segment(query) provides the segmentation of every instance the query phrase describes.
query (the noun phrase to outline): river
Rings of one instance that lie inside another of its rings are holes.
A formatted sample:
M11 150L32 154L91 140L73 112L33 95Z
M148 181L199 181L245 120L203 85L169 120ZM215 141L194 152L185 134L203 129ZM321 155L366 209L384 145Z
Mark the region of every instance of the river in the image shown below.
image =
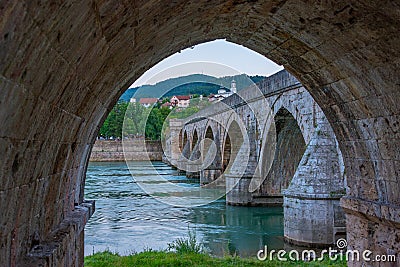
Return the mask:
M94 252L108 250L124 255L149 249L166 249L170 243L178 238L186 238L188 234L188 227L196 232L197 239L202 242L210 253L217 256L221 256L225 254L234 254L242 256L255 256L258 250L266 245L273 250L283 248L283 208L277 207L249 207L227 206L223 198L205 206L190 208L174 207L158 201L144 192L135 182L125 162L91 162L88 167L85 188L85 198L96 200L96 211L85 227L85 255L90 255ZM199 186L194 181L180 175L169 166L161 162L152 162L153 167L149 162L131 162L130 166L134 176L146 175L154 171L153 166L165 179L188 186Z

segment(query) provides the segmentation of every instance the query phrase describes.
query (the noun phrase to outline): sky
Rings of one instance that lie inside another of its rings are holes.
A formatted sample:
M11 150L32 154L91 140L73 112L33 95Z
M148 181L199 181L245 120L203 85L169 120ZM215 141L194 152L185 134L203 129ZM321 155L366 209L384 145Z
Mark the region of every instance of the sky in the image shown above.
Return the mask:
M217 77L237 75L243 73L253 76L256 75L268 76L284 68L258 53L243 46L228 42L224 40L216 40L198 45L188 48L165 59L143 74L131 87L136 87L145 84L153 84L170 78L200 73Z

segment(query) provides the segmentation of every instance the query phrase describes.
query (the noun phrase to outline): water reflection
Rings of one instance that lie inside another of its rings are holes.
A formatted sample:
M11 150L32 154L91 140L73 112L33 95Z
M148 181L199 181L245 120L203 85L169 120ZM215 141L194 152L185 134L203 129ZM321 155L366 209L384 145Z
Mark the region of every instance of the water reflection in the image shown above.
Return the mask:
M229 253L244 256L255 256L256 252L265 245L272 249L283 248L283 209L275 207L271 208L261 207L242 207L226 206L224 198L204 206L192 208L173 207L156 200L144 192L133 180L125 163L100 162L102 163L90 163L88 167L85 190L85 198L96 200L96 212L87 224L85 234L85 254L89 255L94 251L102 251L106 249L124 254L142 251L146 248L161 249L166 249L168 243L180 237L186 237L188 225L196 230L197 234L212 254L220 256ZM152 162L157 172L169 181L187 186L199 186L193 180L189 180L184 176L179 176L177 172L168 166L160 162ZM143 162L131 162L130 167L135 176L156 174L151 165Z

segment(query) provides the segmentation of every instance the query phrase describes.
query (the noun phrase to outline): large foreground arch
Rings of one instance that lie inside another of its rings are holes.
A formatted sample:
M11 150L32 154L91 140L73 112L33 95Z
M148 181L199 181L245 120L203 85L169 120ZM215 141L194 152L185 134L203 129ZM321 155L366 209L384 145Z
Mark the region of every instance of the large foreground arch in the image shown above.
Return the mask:
M313 5L292 0L280 1L144 1L65 1L58 3L47 1L0 1L0 8L0 165L0 207L3 212L0 218L0 258L5 266L21 264L25 260L48 265L81 265L83 255L83 227L90 212L82 205L84 178L89 155L99 127L107 114L124 90L145 71L162 59L184 48L206 41L221 38L246 46L283 65L307 87L328 118L337 137L346 167L349 190L341 203L347 212L348 240L351 247L360 250L369 249L375 252L396 254L399 262L400 238L400 190L399 186L400 154L399 122L400 80L398 73L400 59L399 6L396 1L323 1Z

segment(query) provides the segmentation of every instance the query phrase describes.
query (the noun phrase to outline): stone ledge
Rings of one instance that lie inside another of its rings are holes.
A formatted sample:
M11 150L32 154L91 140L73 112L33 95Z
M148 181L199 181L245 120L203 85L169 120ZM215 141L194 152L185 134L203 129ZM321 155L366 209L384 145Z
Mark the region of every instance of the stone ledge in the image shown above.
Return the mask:
M64 252L69 250L65 247L69 245L74 245L81 235L88 220L93 214L95 210L95 200L85 200L82 204L76 206L73 212L62 221L57 229L52 232L48 238L39 244L34 246L24 259L19 264L19 266L53 266L64 256Z
M264 206L263 204L259 203L255 203L251 201L249 202L241 202L243 203L236 202L226 201L226 204L230 206L235 206L252 207L257 207Z
M82 204L79 206L87 208L89 213L89 217L88 219L94 214L95 210L95 200L84 200Z
M400 228L400 207L398 206L387 204L379 203L371 201L363 200L350 197L343 197L340 203L345 212L359 217L363 217L378 223L384 223L392 227Z
M225 176L225 177L229 179L235 179L246 180L250 180L255 179L259 181L262 179L258 178L255 178L255 175L248 175L247 173L241 174L234 174L228 173L223 175Z
M285 190L284 189L283 194L284 198L292 198L310 200L324 200L328 199L335 200L339 200L341 199L343 195L332 194L324 193L302 193Z
M270 207L282 207L283 205L283 198L282 196L264 195L252 195L253 199L253 203L256 205Z
M283 195L279 194L274 195L270 194L267 195L263 194L253 194L253 196L252 194L253 198L272 198L283 199Z
M325 249L333 246L334 244L316 243L312 243L304 241L301 241L290 238L286 236L283 237L285 243L292 245L306 248Z

